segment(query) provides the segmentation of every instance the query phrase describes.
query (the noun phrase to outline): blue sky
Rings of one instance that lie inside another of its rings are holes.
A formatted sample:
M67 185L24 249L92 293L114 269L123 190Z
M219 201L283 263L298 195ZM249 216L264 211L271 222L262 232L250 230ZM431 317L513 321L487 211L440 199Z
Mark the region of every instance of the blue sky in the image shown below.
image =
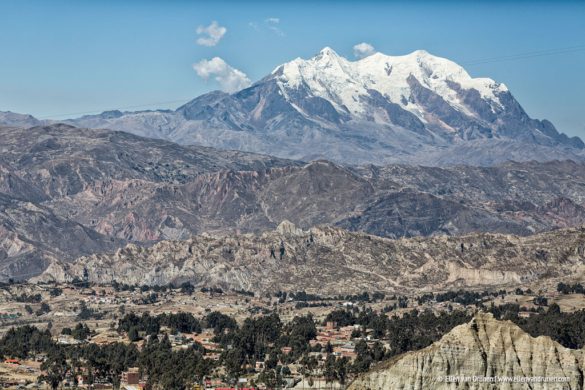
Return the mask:
M41 117L65 117L117 108L175 108L183 101L219 87L214 81L201 79L193 68L193 64L218 56L253 81L261 78L279 64L297 57L309 57L328 45L347 58L353 58L352 47L359 42L367 42L383 53L396 56L420 49L460 62L474 76L490 77L506 84L531 116L550 119L562 132L585 137L585 2L539 1L342 1L279 1L237 2L97 0L58 1L0 0L0 109L32 114ZM198 26L209 26L213 20L227 30L214 47L197 44L197 38L210 38L204 33L197 35ZM561 49L576 46L581 48L551 55L539 55L521 59L475 62L480 59L520 55L550 49Z

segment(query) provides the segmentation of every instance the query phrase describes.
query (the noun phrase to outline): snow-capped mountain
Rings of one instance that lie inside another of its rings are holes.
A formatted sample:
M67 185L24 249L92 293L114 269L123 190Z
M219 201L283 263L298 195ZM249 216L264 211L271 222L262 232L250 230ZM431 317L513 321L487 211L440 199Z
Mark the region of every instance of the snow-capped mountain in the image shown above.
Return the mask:
M472 117L476 114L463 100L458 91L475 89L493 113L504 107L497 96L508 91L505 86L490 79L472 79L463 68L448 60L433 56L421 49L405 56L393 57L378 53L355 62L349 61L338 55L330 48L325 48L315 57L307 61L299 58L278 67L273 72L280 90L289 101L294 101L295 92L304 89L313 96L327 100L337 112L349 118L367 120L387 124L401 124L399 119L386 112L384 103L399 105L394 109L401 109L415 115L422 125L429 122L424 118L428 110L417 98L417 88L422 87L443 98L446 103L458 111Z
M77 119L71 122L80 126L113 128L151 137L163 138L185 144L195 144L265 153L283 157L307 160L321 158L348 163L376 163L403 162L436 165L456 163L487 165L507 160L546 160L566 158L583 159L583 141L559 133L551 123L530 118L515 99L505 85L488 78L472 78L460 65L421 50L402 56L389 56L377 53L357 61L350 61L340 56L330 48L325 48L309 60L298 58L277 67L270 74L249 87L231 94L216 91L198 97L174 111L154 111L129 113L111 112Z

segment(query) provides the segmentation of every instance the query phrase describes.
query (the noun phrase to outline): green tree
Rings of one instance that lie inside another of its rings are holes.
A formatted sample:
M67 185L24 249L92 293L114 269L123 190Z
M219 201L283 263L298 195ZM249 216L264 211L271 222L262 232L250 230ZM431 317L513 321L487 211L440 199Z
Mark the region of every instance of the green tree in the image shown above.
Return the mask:
M74 329L73 329L71 333L72 337L76 339L77 340L82 340L80 341L86 340L91 335L91 331L87 325L81 323L77 323Z
M243 350L239 348L234 348L227 351L225 354L224 362L226 370L229 376L233 378L237 378L241 374L242 370L242 366L245 361L245 356Z
M128 334L128 338L131 342L135 342L139 340L140 340L139 331L138 333L137 327L133 326L129 329Z
M337 379L339 380L340 384L344 385L346 383L348 368L348 360L345 356L341 358L336 360L335 365L335 373Z
M62 290L63 289L59 288L54 287L56 288L51 288L49 291L50 296L53 297L57 297L61 295L62 294Z
M270 353L265 365L266 365L266 368L270 369L274 369L277 367L279 359L277 353L274 351Z
M65 377L69 368L67 363L65 354L60 349L56 349L51 351L47 357L47 360L41 365L41 369L47 372L40 378L46 381L51 387L51 389L56 390Z
M324 375L326 383L330 383L336 380L336 361L335 357L331 354L329 354L326 359L323 371L323 375Z

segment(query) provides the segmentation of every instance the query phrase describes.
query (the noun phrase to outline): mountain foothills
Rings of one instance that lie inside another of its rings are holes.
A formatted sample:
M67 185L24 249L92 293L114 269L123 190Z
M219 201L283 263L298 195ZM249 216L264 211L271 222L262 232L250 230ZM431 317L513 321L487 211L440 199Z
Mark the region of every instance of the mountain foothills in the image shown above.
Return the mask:
M493 167L460 166L447 168L417 167L404 165L344 167L322 160L308 163L234 151L222 151L199 146L181 146L167 141L143 138L123 132L82 129L62 124L27 128L5 127L0 129L0 239L1 278L29 278L56 261L71 261L80 256L113 251L129 243L148 245L161 240L184 240L203 233L230 235L272 230L286 219L306 230L316 225L329 224L348 230L392 238L494 232L523 236L548 230L579 225L585 222L584 196L585 170L582 164L572 161L509 163Z
M511 160L520 161L565 159L584 160L584 143L577 137L570 138L556 130L552 123L530 118L505 85L488 78L472 78L462 67L451 61L419 50L405 56L389 56L377 53L357 61L349 61L327 47L314 57L306 60L298 58L275 68L273 72L249 87L231 94L217 91L202 95L175 110L163 110L132 112L109 111L66 121L76 126L120 130L143 136L168 140L189 145L193 144L261 153L299 160L325 159L344 164L376 164L401 163L438 166L457 164L492 165ZM0 114L0 122L7 125L30 126L49 123L29 117L6 112Z

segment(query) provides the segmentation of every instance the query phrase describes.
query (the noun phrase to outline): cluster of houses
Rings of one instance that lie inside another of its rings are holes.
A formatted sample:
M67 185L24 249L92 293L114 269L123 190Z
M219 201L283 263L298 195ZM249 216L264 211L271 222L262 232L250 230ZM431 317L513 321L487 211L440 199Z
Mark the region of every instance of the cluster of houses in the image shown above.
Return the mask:
M22 314L18 312L11 312L13 313L5 312L0 312L0 321L6 321L13 320L17 319L22 316Z
M323 326L317 326L317 336L310 342L310 346L316 351L318 344L322 347L331 346L328 353L321 352L311 352L311 355L317 357L320 368L324 363L328 354L332 354L337 357L345 357L351 360L356 358L354 333L357 329L361 335L367 335L370 331L359 326L348 326L340 327L334 322L330 322ZM200 344L208 351L205 355L205 359L220 360L222 349L220 345L213 342L214 336L213 330L205 329L200 333L175 333L163 326L158 337L162 339L165 333L174 349L189 348L195 343ZM96 293L83 290L79 299L89 305L109 305L132 304L139 301L144 292L140 291L131 291L115 292L110 290ZM107 344L113 342L127 342L126 337L113 330L101 331L90 339L80 341L71 335L63 334L55 336L55 342L64 345L73 345L83 343ZM122 389L131 390L145 389L147 378L141 376L136 367L123 373L120 379ZM64 384L71 387L75 384L79 388L90 388L87 376L82 374L78 376L67 378ZM210 379L193 389L214 389L231 389L219 379ZM238 302L234 303L220 300L219 304L215 304L213 309L222 311L239 312ZM288 387L291 387L302 378L302 371L297 364L289 364L291 380ZM167 299L182 295L175 291L160 292L159 299ZM112 383L97 383L93 382L91 389L112 389ZM259 361L251 364L258 374L265 369L265 362ZM244 381L239 384L237 388L244 388L250 385L249 378L240 378ZM185 297L183 304L192 304L192 297ZM283 347L282 351L285 355L293 350L289 347ZM151 337L140 331L139 336L145 340ZM339 305L345 307L353 306L351 301ZM0 313L0 319L4 318L8 313ZM368 343L373 342L369 337L365 336ZM71 287L63 287L63 291L68 291ZM139 347L146 341L138 341ZM64 311L63 315L72 315Z
M337 357L346 357L352 360L356 357L355 349L355 345L352 340L352 333L356 330L362 328L358 325L341 327L338 327L336 322L328 322L324 328L318 328L318 333L315 339L310 341L311 346L313 347L318 344L322 345L331 344L333 348L333 354Z
M328 344L332 346L332 354L337 357L346 357L352 360L356 358L355 345L352 335L359 329L361 334L368 334L368 330L362 329L358 326L352 326L338 327L335 322L330 322L323 326L318 326L316 338L309 341L312 347L319 345L324 346ZM206 329L198 334L178 333L174 334L166 333L174 348L188 348L195 343L201 344L208 352L205 358L220 360L221 346L213 342L214 335L212 329ZM147 386L148 378L140 373L138 368L132 368L122 373L120 380L120 389L127 390L144 390ZM96 380L89 386L87 375L82 374L76 377L67 378L64 385L75 386L79 388L108 390L114 388L111 383ZM233 388L218 379L207 379L202 385L194 385L193 390L225 390ZM303 378L295 364L291 365L291 373L287 387L292 387ZM74 344L84 342L75 339L69 335L58 335L57 342L61 344ZM318 358L320 367L324 364L327 354L322 352L311 352L312 355ZM260 373L265 367L265 362L255 362L255 371ZM241 378L242 383L238 385L238 390L250 385L247 378ZM283 347L282 352L286 354L291 352L291 347ZM12 360L5 363L17 365L21 363ZM161 331L160 338L164 337Z
M334 356L339 357L346 357L352 360L356 358L355 344L352 338L354 331L359 329L365 334L369 333L367 329L365 331L359 326L352 326L338 327L336 322L329 322L324 326L318 326L317 336L309 343L314 347L318 345L324 346L328 344L332 346ZM208 352L205 356L210 359L219 360L222 346L212 341L214 336L212 329L205 329L201 333L195 334L186 333L166 334L174 348L188 348L194 343L200 343ZM147 382L147 378L143 376L141 378L138 368L132 368L122 374L121 379L121 388L127 390L141 390L145 388ZM233 389L217 378L205 380L204 385L195 385L194 389L209 390L226 390ZM312 352L311 354L320 358L319 363L323 364L327 355L321 352ZM261 372L265 367L265 362L257 361L254 368L257 372ZM247 378L241 378L241 384L236 388L241 389L246 388ZM291 347L283 347L282 352L286 354L291 352ZM290 388L299 380L294 378L290 378ZM291 365L292 372L298 374L295 366ZM158 336L162 338L165 329L161 329L164 331ZM373 342L367 335L368 342Z
M20 359L12 358L7 358L1 362L0 373L0 388L10 388L33 389L39 388L39 385L35 383L29 383L31 378L41 373L38 367L38 363L34 360L26 361L21 361ZM6 369L16 375L5 377L3 371L6 371Z
M140 373L138 368L130 368L129 370L122 373L121 378L120 384L121 389L128 390L145 390L147 382L147 377L141 377Z
M120 297L116 295L89 295L83 298L86 303L91 304L99 304L97 305L104 304L123 304L128 303L129 299L124 297Z

